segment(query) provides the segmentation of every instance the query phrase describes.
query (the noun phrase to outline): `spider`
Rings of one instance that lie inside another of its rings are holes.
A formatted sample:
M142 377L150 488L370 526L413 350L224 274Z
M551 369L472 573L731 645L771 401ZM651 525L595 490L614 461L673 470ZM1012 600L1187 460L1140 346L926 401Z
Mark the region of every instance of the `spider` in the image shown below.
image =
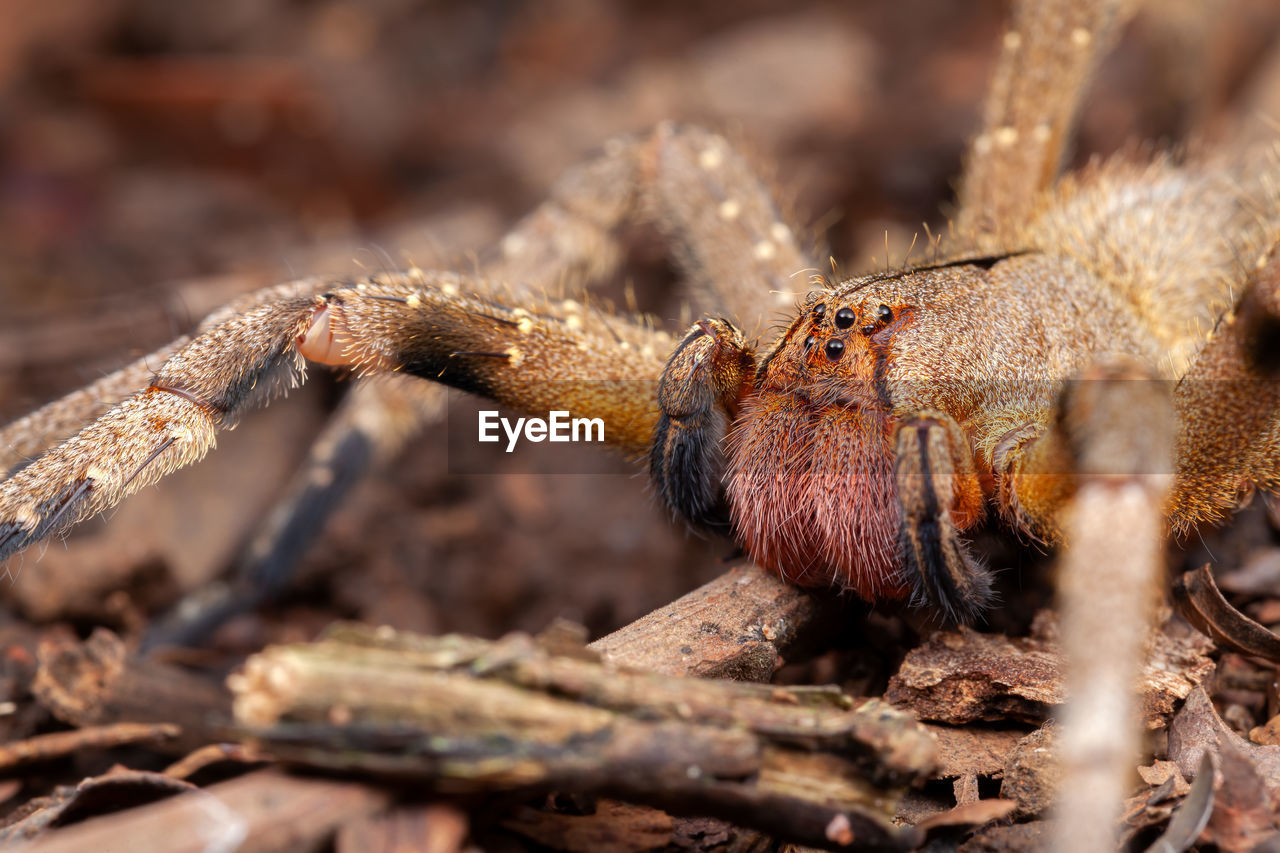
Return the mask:
M1022 537L1067 546L1063 574L1066 644L1079 661L1103 630L1116 659L1137 660L1142 633L1110 625L1149 607L1166 520L1180 531L1227 515L1244 487L1280 486L1274 391L1250 384L1268 371L1278 296L1276 165L1263 157L1112 162L1057 178L1083 89L1117 25L1123 3L1019 3L1002 49L982 129L970 145L951 234L914 265L846 279L803 277L820 268L748 162L721 135L672 123L606 144L601 155L563 176L547 202L515 226L475 276L414 268L343 281L319 277L267 288L214 313L190 336L6 428L0 435L11 465L54 435L76 433L0 483L0 559L59 532L203 455L249 405L300 379L306 362L434 380L537 415L560 409L604 421L608 441L646 460L656 492L689 525L733 537L753 560L795 583L848 588L870 601L907 601L951 622L975 622L993 605L990 576L965 538L989 514ZM618 224L641 215L654 219L697 285L721 308L674 337L641 318L603 314L577 299L550 300L544 292L570 268L598 274L610 264ZM1109 767L1128 759L1129 742L1086 722L1068 726L1080 739L1063 750ZM421 420L432 393L400 381L366 390L364 401ZM780 307L791 309L782 332L769 337L762 320ZM1132 671L1119 666L1097 688L1122 693ZM1086 794L1114 804L1121 793L1113 783ZM1077 704L1089 706L1087 667L1078 677ZM1065 814L1099 814L1094 800ZM1090 595L1107 606L1082 607Z

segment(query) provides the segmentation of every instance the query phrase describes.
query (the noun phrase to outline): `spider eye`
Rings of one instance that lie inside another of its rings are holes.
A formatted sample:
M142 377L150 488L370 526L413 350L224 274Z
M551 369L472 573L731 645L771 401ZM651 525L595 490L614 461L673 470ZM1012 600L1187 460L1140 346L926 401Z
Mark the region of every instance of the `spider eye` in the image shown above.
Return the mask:
M829 360L834 361L838 360L842 355L846 346L840 339L831 339L826 344L824 349L826 355Z
M892 321L894 317L893 311L887 306L882 304L877 308L876 317L879 323L886 324Z
M835 326L839 329L849 329L855 322L856 316L850 308L844 307L837 311L835 317Z
M804 346L806 350L812 349L816 341L815 336L809 335L804 342Z
M826 306L825 303L820 302L812 307L812 312L815 319L820 318L824 315Z

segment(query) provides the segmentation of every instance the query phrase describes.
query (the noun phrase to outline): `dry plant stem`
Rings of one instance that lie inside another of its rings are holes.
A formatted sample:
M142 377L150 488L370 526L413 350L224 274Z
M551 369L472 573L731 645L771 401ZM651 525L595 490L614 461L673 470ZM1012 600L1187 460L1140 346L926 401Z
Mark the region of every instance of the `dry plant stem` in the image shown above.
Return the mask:
M872 779L891 786L903 785L931 769L933 742L911 719L876 702L855 711L833 690L788 691L755 685L620 672L586 658L547 655L529 638L514 636L495 643L456 637L433 639L344 627L317 644L272 648L251 659L234 682L238 717L269 752L289 762L414 778L442 792L560 789L615 796L684 814L710 815L805 843L838 849L855 837L870 849L892 849L912 839L888 826L894 789L872 787Z
M1161 572L1166 527L1162 512L1172 485L1173 404L1163 383L1142 380L1144 375L1119 368L1095 371L1076 394L1074 415L1066 424L1079 448L1077 462L1082 484L1065 512L1064 528L1067 546L1060 566L1058 588L1063 650L1069 665L1067 676L1068 701L1060 730L1064 780L1056 813L1066 832L1055 834L1055 849L1061 853L1103 853L1117 849L1116 825L1138 756L1140 744L1135 689L1146 653L1144 644Z
M165 768L164 775L177 779L186 779L208 766L225 761L233 761L243 763L254 763L265 759L253 750L243 745L234 743L206 744Z
M1016 3L986 101L981 132L970 143L958 201L961 212L955 230L964 238L972 238L979 246L1010 248L1018 230L1033 214L1041 194L1050 187L1057 176L1085 90L1100 59L1135 3L1129 0L1026 0Z
M8 769L22 765L64 756L83 749L106 749L129 744L173 738L180 733L179 726L163 723L125 723L88 727L66 732L58 732L37 736L20 741L0 745L0 770Z
M25 848L29 853L81 853L86 850L140 849L137 844L145 838L147 850L156 853L205 853L210 850L235 850L239 853L287 853L325 850L337 828L355 819L385 810L392 799L390 793L358 783L293 777L274 770L263 770L211 787L53 831Z

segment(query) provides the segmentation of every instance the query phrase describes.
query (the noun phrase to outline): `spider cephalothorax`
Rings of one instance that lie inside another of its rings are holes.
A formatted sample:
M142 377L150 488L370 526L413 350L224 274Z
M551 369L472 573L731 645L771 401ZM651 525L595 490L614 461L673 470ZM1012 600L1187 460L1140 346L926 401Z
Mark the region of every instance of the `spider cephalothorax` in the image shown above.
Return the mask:
M658 400L664 412L651 458L651 473L667 502L693 524L715 527L700 506L722 507L738 540L756 562L800 585L847 587L869 601L909 598L954 621L973 621L991 601L991 576L968 547L963 534L986 516L989 505L1018 532L1043 540L1059 539L1058 512L1073 490L1074 449L1084 438L1061 418L1065 385L1094 366L1127 365L1137 378L1180 378L1167 372L1167 314L1143 312L1165 279L1101 286L1088 260L1062 250L1051 218L1041 232L1029 231L1026 249L851 279L811 293L759 363L741 334L724 320L696 325L667 363ZM1182 286L1200 305L1213 298L1217 283L1189 276ZM1127 212L1119 210L1099 230L1127 228ZM670 400L702 400L695 418ZM1031 285L1048 278L1056 283L1049 292Z

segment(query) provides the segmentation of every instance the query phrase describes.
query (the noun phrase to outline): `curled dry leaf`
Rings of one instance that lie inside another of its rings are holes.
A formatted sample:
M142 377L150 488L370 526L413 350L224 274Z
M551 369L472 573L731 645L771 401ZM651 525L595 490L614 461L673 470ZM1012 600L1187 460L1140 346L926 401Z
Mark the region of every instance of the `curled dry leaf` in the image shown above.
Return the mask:
M1199 569L1184 573L1173 586L1174 598L1184 617L1220 645L1245 654L1254 655L1280 664L1280 637L1240 612L1227 601L1218 588L1209 567L1205 565Z

